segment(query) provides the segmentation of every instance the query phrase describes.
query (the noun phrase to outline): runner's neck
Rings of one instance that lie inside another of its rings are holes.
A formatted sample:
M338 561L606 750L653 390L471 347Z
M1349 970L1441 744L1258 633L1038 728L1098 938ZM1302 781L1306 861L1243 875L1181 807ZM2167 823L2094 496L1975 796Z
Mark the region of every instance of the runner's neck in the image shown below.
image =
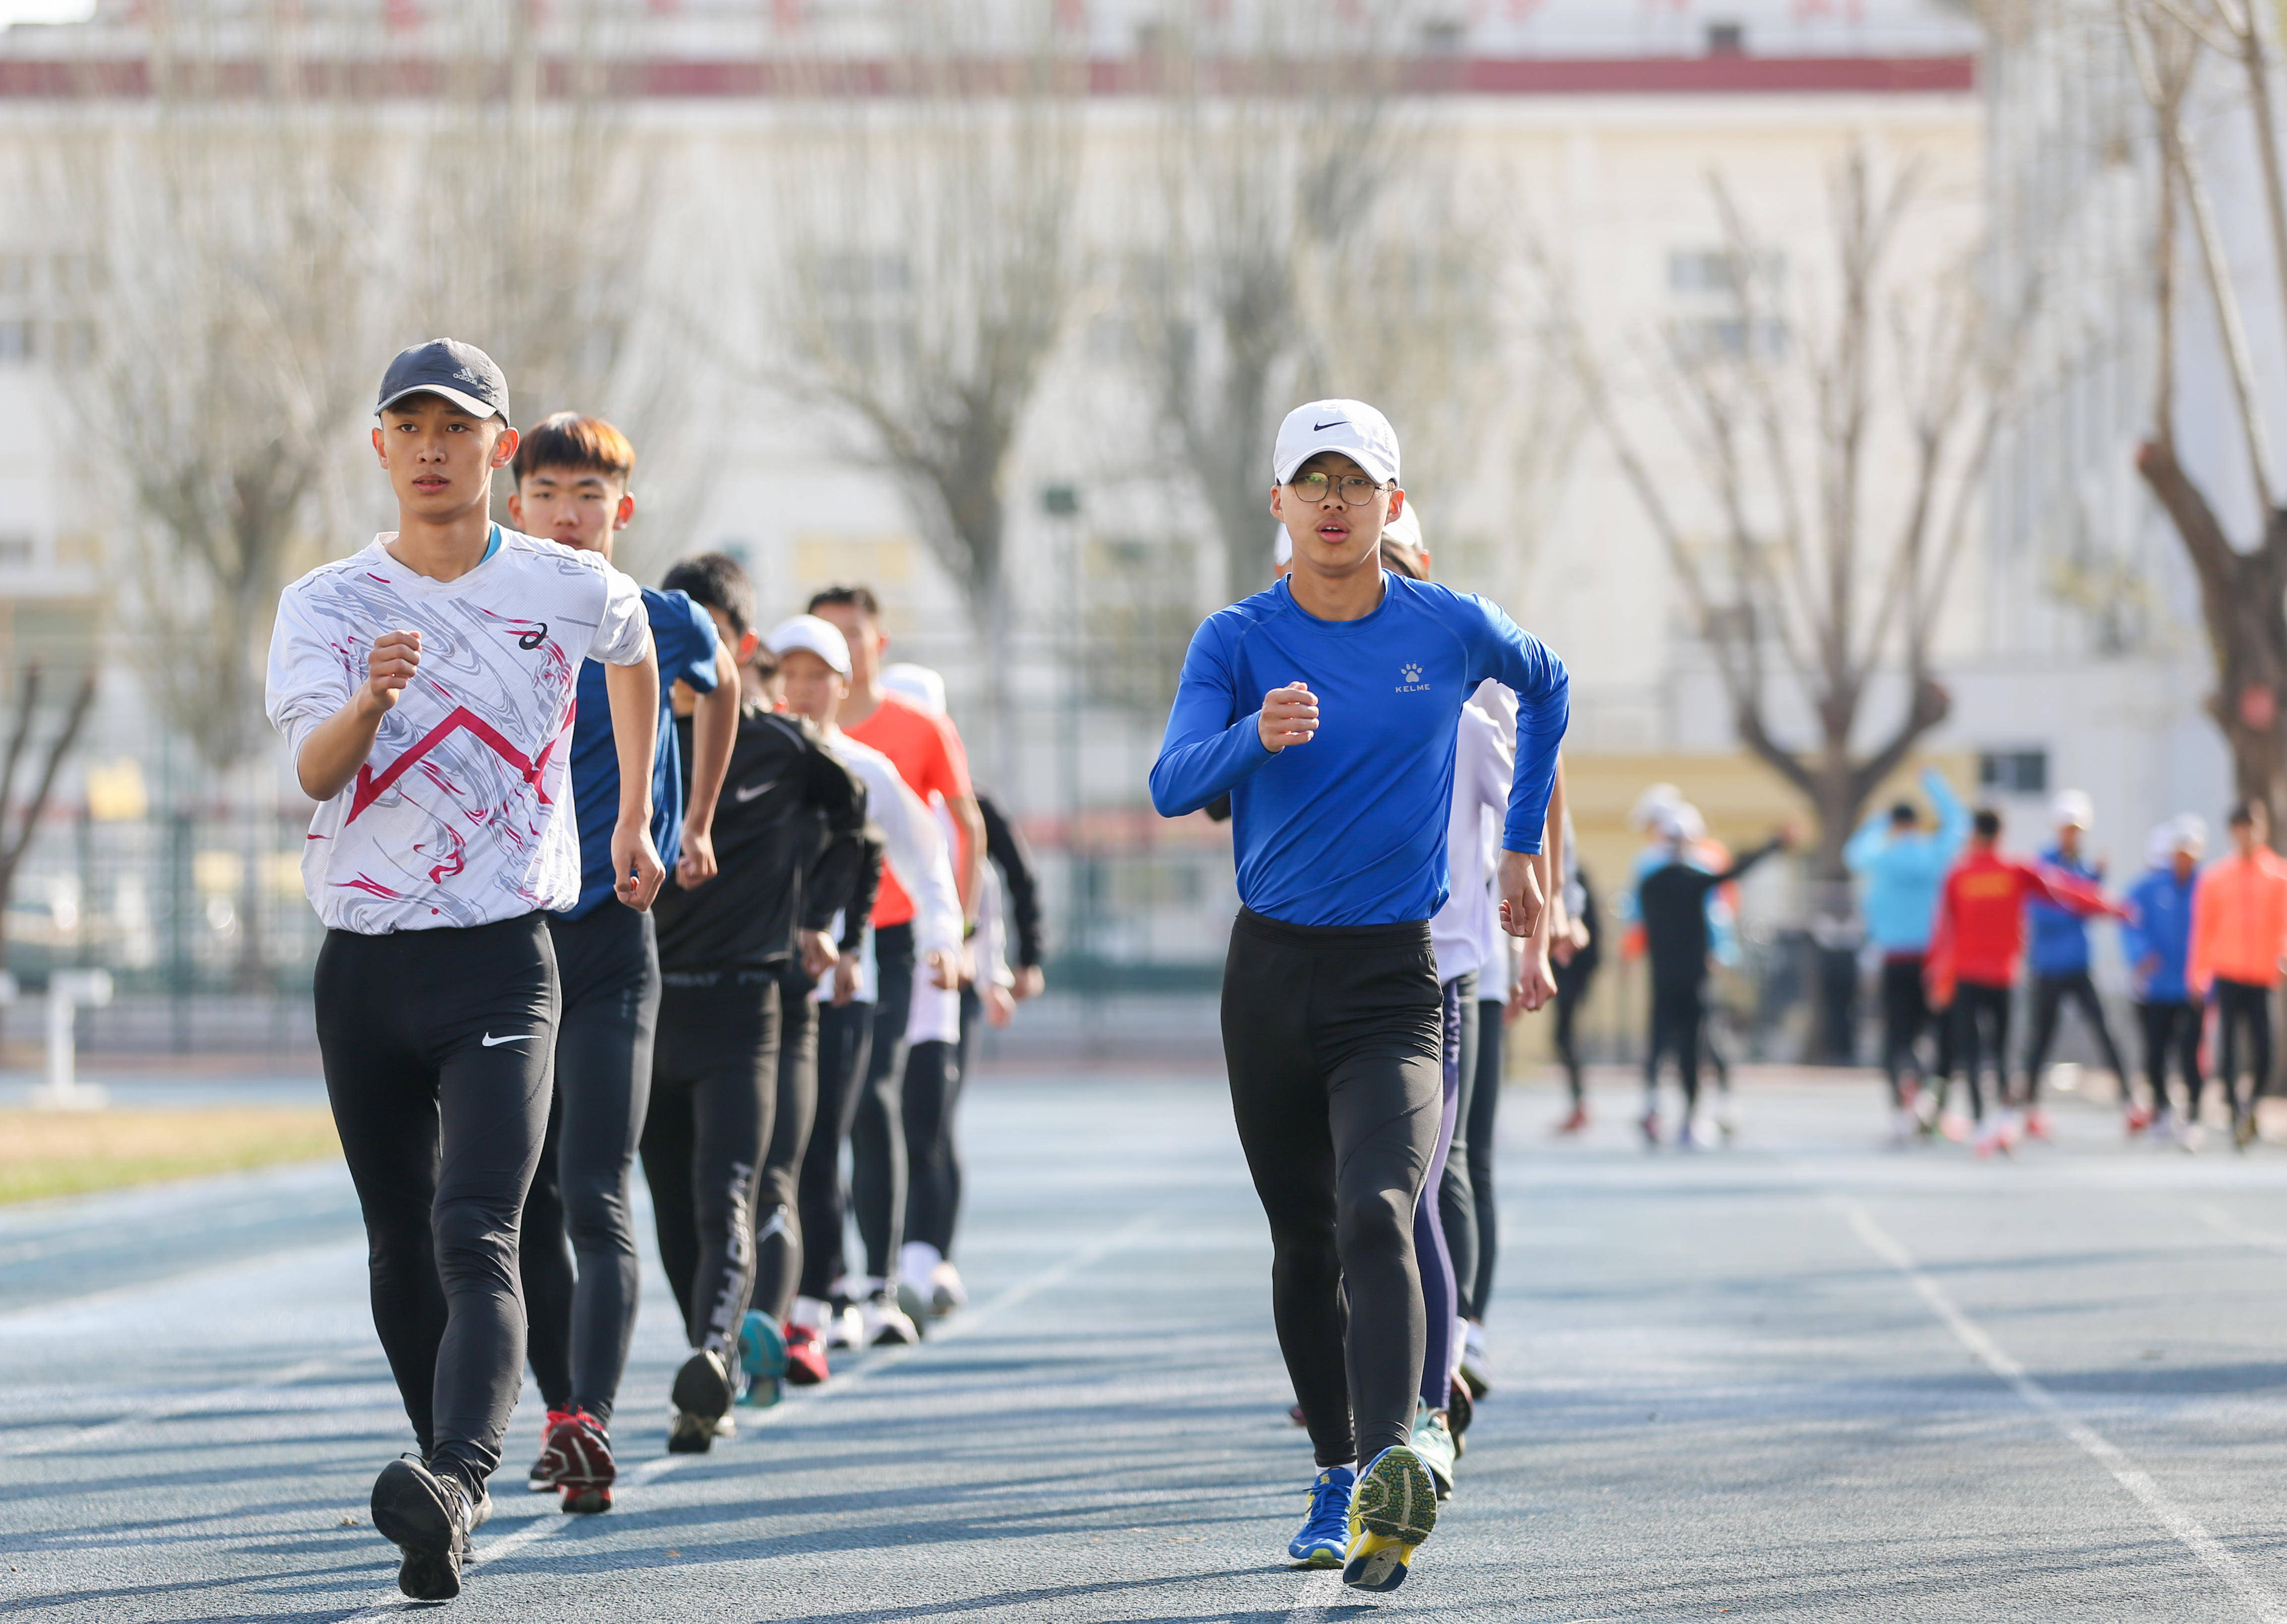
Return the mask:
M851 692L840 704L836 718L837 726L842 729L862 725L881 707L885 693L876 682L868 682L861 687L854 684Z
M495 525L480 509L475 516L460 517L439 524L426 524L400 516L400 528L384 548L399 563L431 579L450 583L474 570L490 556Z

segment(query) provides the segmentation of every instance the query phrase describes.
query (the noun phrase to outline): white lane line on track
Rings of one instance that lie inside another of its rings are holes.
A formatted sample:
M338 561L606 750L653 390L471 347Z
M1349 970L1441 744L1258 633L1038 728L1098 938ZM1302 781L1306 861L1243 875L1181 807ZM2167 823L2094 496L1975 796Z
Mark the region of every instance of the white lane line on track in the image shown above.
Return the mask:
M331 1357L300 1361L232 1387L196 1391L101 1423L74 1429L65 1433L0 1449L0 1458L28 1456L79 1448L101 1440L135 1426L237 1403L279 1387L287 1386L336 1368L338 1361Z
M740 1418L742 1437L864 1385L871 1378L961 1336L1141 1239L1160 1222L1158 1213L1146 1214L969 1309L922 1343L870 1352L859 1368L834 1378L812 1395L786 1399L778 1405ZM583 1520L566 1514L530 1516L524 1525L485 1543L473 1553L471 1565L490 1563L512 1555ZM641 1489L683 1465L709 1458L704 1455L658 1456L621 1474L616 1486ZM393 1595L389 1599L342 1620L340 1624L369 1624L407 1610L426 1608L434 1604Z
M2097 1462L2158 1523L2243 1600L2266 1624L2287 1624L2287 1603L2251 1578L2237 1557L2161 1491L2150 1476L2133 1464L2124 1451L2070 1411L1954 1304L1943 1289L1920 1267L1903 1244L1883 1229L1864 1205L1845 1196L1831 1199L1861 1241L1900 1273L1933 1313L1974 1356L2068 1439Z
M2252 1226L2242 1221L2214 1202L2203 1202L2195 1206L2194 1212L2202 1221L2230 1238L2246 1244L2275 1251L2287 1251L2287 1234Z

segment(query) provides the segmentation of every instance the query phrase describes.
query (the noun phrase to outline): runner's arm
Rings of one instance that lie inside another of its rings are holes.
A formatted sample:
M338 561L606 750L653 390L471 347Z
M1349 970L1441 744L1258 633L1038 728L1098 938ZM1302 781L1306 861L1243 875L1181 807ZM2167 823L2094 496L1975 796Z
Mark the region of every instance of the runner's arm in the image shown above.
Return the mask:
M297 755L297 776L305 793L317 801L329 800L353 779L370 754L382 721L412 679L420 663L420 634L414 631L392 631L378 637L368 657L368 678L339 708L304 733Z
M991 799L979 795L977 800L985 832L987 855L1000 871L1006 896L1008 918L1017 940L1016 966L1020 969L1039 966L1043 956L1041 907L1037 875L1025 841Z
M1261 737L1259 705L1250 704L1242 713L1222 626L1212 617L1194 635L1184 661L1159 753L1149 776L1154 808L1164 817L1179 816L1202 808L1275 757Z
M1471 678L1492 677L1512 690L1518 703L1515 769L1502 846L1508 854L1539 855L1543 848L1548 808L1554 791L1557 756L1569 723L1569 674L1562 660L1490 602L1479 598L1470 600L1483 614L1482 625L1470 631L1476 666Z
M665 877L649 828L653 812L652 777L656 755L661 691L658 662L646 629L640 658L631 663L605 662L605 683L620 777L619 810L611 841L615 892L620 901L638 911L647 911Z
M690 787L685 805L677 870L679 882L687 887L704 883L717 871L711 838L712 821L737 737L741 696L736 658L728 644L716 643L714 688L698 694L692 715L692 756Z

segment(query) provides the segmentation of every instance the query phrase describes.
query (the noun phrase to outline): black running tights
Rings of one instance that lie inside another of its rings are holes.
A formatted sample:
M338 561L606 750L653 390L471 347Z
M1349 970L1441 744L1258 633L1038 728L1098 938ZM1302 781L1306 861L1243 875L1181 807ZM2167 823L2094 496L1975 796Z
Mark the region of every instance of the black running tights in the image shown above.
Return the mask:
M1664 1055L1674 1055L1683 1094L1683 1123L1690 1124L1697 1106L1705 1015L1704 984L1681 982L1665 985L1654 982L1645 1067L1647 1102L1656 1109L1659 1065Z
M803 1244L799 1295L824 1301L846 1272L844 1232L848 1200L841 1167L842 1148L850 1142L861 1081L868 1064L876 1005L864 1001L818 1006L817 1094L813 1125L801 1166L798 1202Z
M2155 1112L2168 1112L2171 1105L2168 1075L2172 1060L2185 1081L2187 1100L2185 1122L2197 1122L2204 1086L2199 1055L2202 1023L2200 1006L2186 1001L2141 1002L2137 1006L2148 1083Z
M584 1409L608 1426L628 1354L637 1309L640 1272L630 1195L631 1175L648 1097L661 985L653 918L611 900L576 920L551 915L548 923L558 958L563 1005L556 1045L555 1085L543 1151L525 1208L519 1268L529 1320L528 1357L544 1402L550 1410Z
M867 1273L885 1280L894 1278L905 1219L907 1171L903 1090L915 968L913 926L905 924L875 928L877 994L872 1043L851 1130L851 1200L867 1257Z
M904 1118L909 1177L904 1240L926 1242L941 1255L949 1257L961 1194L961 1173L954 1123L962 1084L961 1048L952 1043L931 1041L912 1045L908 1056L903 1097ZM963 994L963 1024L969 1023L967 994Z
M1443 1036L1440 986L1426 924L1318 928L1290 926L1243 910L1234 926L1223 988L1222 1026L1238 1133L1271 1231L1273 1313L1281 1348L1320 1466L1365 1461L1409 1440L1424 1354L1425 1315L1411 1222L1437 1145L1442 1091Z
M817 1112L819 1077L819 1007L810 997L814 983L794 964L779 978L780 1021L775 1110L756 1202L756 1273L750 1305L780 1324L785 1323L803 1266L803 1236L799 1210L799 1182Z
M762 1160L771 1137L777 1087L779 991L775 972L756 970L666 976L641 1157L652 1193L661 1262L683 1313L690 1347L730 1352L752 1292L755 1259L753 1204Z
M2213 984L2218 1013L2217 1070L2235 1117L2262 1096L2272 1066L2271 988L2217 978ZM2245 1031L2251 1076L2243 1108L2239 1086L2240 1033Z
M520 1218L544 1134L558 999L556 965L546 926L537 913L480 926L365 934L329 930L317 958L313 988L317 1031L329 1100L366 1225L374 1320L423 1455L477 1487L495 1470L524 1368L526 1322L517 1270Z
M1499 1216L1493 1168L1498 1115L1505 1070L1506 1005L1501 998L1480 998L1476 1075L1468 1109L1468 1152L1471 1196L1476 1207L1475 1278L1463 1280L1464 1313L1470 1320L1483 1321L1490 1298L1496 1265L1499 1238Z
M2029 1106L2038 1101L2042 1076L2055 1037L2062 1007L2069 1002L2077 1007L2096 1040L2107 1066L2113 1071L2124 1100L2130 1094L2131 1075L2116 1044L2090 973L2085 969L2069 974L2036 976L2033 986L2031 1044L2025 1058L2024 1099Z
M1981 1072L1989 1059L1995 1075L1995 1103L2006 1106L2007 1091L2007 1049L2011 1013L2009 988L1963 981L1957 984L1949 1015L1953 1033L1953 1056L1966 1077L1974 1120L1982 1121L1985 1107Z

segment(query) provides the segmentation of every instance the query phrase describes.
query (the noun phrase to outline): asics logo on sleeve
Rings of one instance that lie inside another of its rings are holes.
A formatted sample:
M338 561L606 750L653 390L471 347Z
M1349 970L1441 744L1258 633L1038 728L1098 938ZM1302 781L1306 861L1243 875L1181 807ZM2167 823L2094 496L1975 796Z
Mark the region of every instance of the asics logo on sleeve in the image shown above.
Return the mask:
M1426 691L1429 686L1423 680L1423 669L1418 663L1408 661L1401 668L1401 685L1395 690L1403 693L1409 692Z
M520 648L528 651L538 649L546 639L547 632L547 623L543 621L538 623L531 629L519 635L517 641Z
M521 1034L507 1035L496 1037L487 1032L482 1037L482 1046L488 1048L511 1043L525 1042L530 1041L533 1034Z

